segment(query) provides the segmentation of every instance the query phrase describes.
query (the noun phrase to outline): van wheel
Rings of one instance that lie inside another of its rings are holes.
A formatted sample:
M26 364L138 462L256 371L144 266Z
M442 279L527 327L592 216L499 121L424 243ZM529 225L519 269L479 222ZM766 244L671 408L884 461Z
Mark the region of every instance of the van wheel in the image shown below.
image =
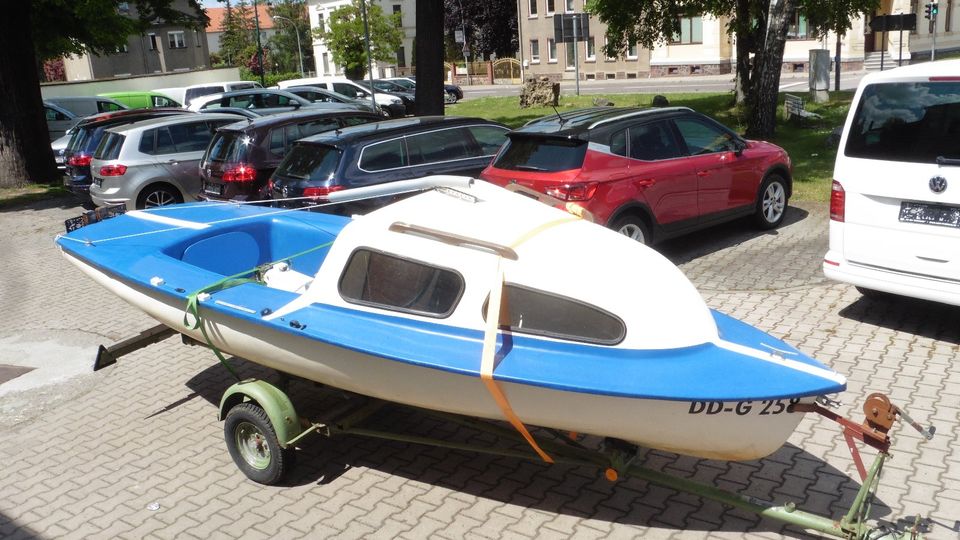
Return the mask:
M616 220L610 228L619 233L629 237L645 245L650 245L652 238L649 231L649 228L642 218L636 215L626 215Z
M767 176L759 189L755 215L755 221L758 227L765 230L778 227L785 217L788 199L786 185L782 176L774 173Z
M179 192L169 186L161 185L149 186L139 195L137 202L137 209L141 209L182 203L183 199Z

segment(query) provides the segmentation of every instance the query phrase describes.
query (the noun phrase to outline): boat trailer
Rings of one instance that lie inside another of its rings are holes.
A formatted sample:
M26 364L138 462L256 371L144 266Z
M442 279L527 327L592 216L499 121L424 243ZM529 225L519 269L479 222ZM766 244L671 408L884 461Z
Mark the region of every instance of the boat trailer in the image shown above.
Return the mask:
M322 386L321 391L329 396L341 396L343 402L324 413L320 419L308 420L297 416L291 400L282 389L290 378L284 376L279 387L262 380L244 380L226 390L220 405L220 419L224 421L226 444L237 466L252 480L269 485L277 483L289 467L294 448L310 434L332 437L343 435L374 438L498 456L540 461L539 455L515 429L490 421L398 404ZM883 526L871 526L868 521L884 463L891 458L889 432L898 420L905 420L927 439L933 438L934 428L922 428L884 395L876 393L868 397L863 408L867 420L859 424L837 414L829 408L837 403L825 399L821 403L792 405L791 413L816 413L840 425L861 479L861 486L847 512L838 519L820 516L798 509L793 501L779 504L663 473L640 464L637 446L618 440L606 439L595 449L582 445L577 434L542 428L536 430L538 446L552 455L554 463L597 468L611 483L630 476L682 492L687 492L765 517L838 538L865 540L922 539L923 520L917 515L908 530L902 531ZM457 424L495 436L501 444L483 446L366 427L365 421L386 406L412 409L425 416ZM855 440L878 450L870 468L865 468Z

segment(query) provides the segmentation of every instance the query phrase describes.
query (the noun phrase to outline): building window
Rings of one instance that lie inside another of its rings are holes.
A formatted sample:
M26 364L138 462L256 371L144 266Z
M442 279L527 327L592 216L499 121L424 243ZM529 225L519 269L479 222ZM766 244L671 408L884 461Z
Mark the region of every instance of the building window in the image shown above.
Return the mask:
M616 61L616 58L614 57L609 56L606 52L609 42L608 38L605 35L604 40L604 48L605 52L604 56L606 62Z
M157 50L158 46L157 38L156 35L151 33L152 34L148 34L148 49L151 50Z
M532 63L540 63L540 57L539 40L535 39L530 40L530 55Z
M575 69L576 59L576 52L575 43L571 42L567 42L565 47L566 51L566 69L571 70Z
M787 31L786 39L791 40L803 40L808 39L808 26L806 16L797 9L794 13L793 18L789 24Z
M554 39L550 38L548 41L548 63L557 63L557 49L556 44Z
M586 54L586 61L596 61L595 41L595 37L590 35L586 42L587 51Z
M529 17L536 17L538 12L538 0L529 0Z
M168 45L170 49L177 49L186 47L184 37L184 31L177 31L175 32L168 32Z
M546 0L547 10L547 15L552 15L555 11L555 0Z
M115 53L128 53L129 51L128 45L126 43L116 48Z
M674 35L671 41L672 44L702 44L702 17L698 16L696 17L686 17L680 19L680 34Z
M196 43L196 47L201 47L201 37L199 29L194 31Z
M322 57L323 73L325 74L329 74L329 59L328 54L329 53L326 52L322 53Z
M397 52L397 63L398 67L406 67L405 56L405 49L402 45Z
M318 19L317 26L320 33L325 33L325 24L324 15L322 12L318 12Z
M393 15L397 15L397 26L402 26L402 6L397 4L392 5Z
M570 13L574 12L574 0L565 0L565 8L566 12Z
M638 59L638 50L636 42L630 41L628 45L628 49L627 56L628 59Z

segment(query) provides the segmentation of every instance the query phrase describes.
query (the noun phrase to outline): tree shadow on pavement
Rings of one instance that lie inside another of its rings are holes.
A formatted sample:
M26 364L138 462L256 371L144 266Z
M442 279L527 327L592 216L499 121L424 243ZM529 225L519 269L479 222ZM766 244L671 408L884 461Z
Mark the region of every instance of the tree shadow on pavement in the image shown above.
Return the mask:
M85 201L81 200L78 196L68 193L62 193L60 194L45 194L38 198L25 198L20 200L4 201L0 206L0 214L4 213L30 211L41 211L53 209L76 209L77 215L87 210L95 208L89 200Z
M840 316L863 323L955 344L960 344L960 327L955 323L960 317L960 307L890 294L871 292L870 296L862 296L856 301L840 310Z
M667 240L655 245L654 248L672 262L677 265L732 247L761 236L777 236L781 235L780 229L802 221L808 217L809 211L793 206L788 206L784 220L780 227L770 230L760 230L754 224L752 218L742 218L679 237Z

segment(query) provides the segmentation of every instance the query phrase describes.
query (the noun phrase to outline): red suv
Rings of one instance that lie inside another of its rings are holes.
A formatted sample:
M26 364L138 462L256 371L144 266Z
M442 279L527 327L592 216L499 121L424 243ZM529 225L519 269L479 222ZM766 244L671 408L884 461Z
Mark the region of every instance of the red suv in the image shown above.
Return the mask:
M771 143L745 140L710 118L684 107L642 109L599 107L541 118L507 134L509 139L490 166L481 173L481 178L499 185L518 184L567 202L576 202L591 213L595 221L647 244L686 233L743 216L752 215L760 229L774 228L782 222L791 192L791 162L785 150Z

